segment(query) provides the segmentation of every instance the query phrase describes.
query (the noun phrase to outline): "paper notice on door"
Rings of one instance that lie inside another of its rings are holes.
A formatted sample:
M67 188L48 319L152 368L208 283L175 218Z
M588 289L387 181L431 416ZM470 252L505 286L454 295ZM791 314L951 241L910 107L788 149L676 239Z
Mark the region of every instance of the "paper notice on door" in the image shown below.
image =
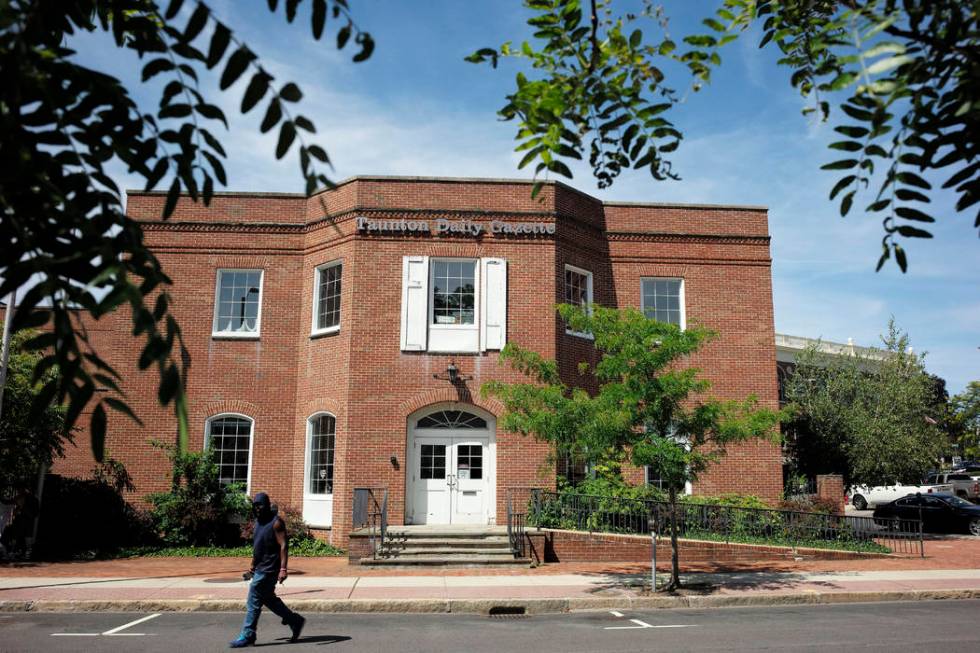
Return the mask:
M457 475L458 479L463 480L470 480L470 469L458 469Z

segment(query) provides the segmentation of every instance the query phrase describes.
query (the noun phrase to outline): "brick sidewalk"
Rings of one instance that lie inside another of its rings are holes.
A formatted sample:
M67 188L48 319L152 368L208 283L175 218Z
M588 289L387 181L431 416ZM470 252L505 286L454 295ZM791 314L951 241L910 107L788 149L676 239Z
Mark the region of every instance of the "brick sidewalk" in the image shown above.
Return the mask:
M925 541L926 558L877 558L857 560L805 560L797 561L784 559L718 564L681 562L682 572L849 572L876 570L887 571L943 569L980 569L980 538L961 537ZM119 560L97 561L0 563L0 577L41 576L45 577L138 578L166 578L237 574L248 567L249 558L132 558ZM341 577L414 576L540 576L574 574L642 574L649 571L649 563L551 563L532 569L526 568L400 569L381 569L348 565L346 558L307 558L293 557L289 563L294 576ZM668 561L659 561L658 568L667 569Z

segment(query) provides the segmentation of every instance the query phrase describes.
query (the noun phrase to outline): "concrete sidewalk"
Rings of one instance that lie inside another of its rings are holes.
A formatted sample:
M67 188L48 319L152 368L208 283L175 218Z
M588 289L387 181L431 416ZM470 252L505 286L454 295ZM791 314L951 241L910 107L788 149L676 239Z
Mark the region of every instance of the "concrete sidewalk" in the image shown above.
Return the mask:
M558 574L430 576L291 576L277 592L290 606L301 612L453 612L482 613L519 610L529 613L560 612L582 609L618 609L716 606L953 598L980 598L980 569L825 572L754 572L685 574L683 579L688 588L675 596L649 595L649 576L630 574ZM34 576L0 577L0 611L165 611L235 611L243 609L247 586L236 572L186 577L68 577Z

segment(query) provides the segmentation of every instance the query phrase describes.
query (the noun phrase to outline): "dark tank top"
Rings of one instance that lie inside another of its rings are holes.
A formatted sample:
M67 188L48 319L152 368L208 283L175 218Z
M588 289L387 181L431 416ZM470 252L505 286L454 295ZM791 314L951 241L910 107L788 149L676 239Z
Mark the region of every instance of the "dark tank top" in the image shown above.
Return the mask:
M253 548L253 560L255 564L255 571L277 573L281 568L280 547L273 528L280 517L274 516L265 524L261 524L256 520L254 529Z

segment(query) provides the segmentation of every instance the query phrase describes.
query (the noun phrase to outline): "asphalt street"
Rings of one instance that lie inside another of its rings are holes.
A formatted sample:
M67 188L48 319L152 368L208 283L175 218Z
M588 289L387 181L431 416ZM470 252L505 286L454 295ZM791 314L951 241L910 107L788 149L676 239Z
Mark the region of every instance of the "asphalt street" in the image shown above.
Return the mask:
M671 610L620 613L596 612L538 616L398 615L310 615L301 642L287 643L288 630L270 615L264 615L260 624L258 646L283 651L442 653L520 651L580 653L623 651L857 651L980 650L980 601L963 600L930 602ZM0 651L7 653L35 651L128 651L182 653L225 650L240 624L242 615L230 613L163 613L156 616L134 613L0 613Z

